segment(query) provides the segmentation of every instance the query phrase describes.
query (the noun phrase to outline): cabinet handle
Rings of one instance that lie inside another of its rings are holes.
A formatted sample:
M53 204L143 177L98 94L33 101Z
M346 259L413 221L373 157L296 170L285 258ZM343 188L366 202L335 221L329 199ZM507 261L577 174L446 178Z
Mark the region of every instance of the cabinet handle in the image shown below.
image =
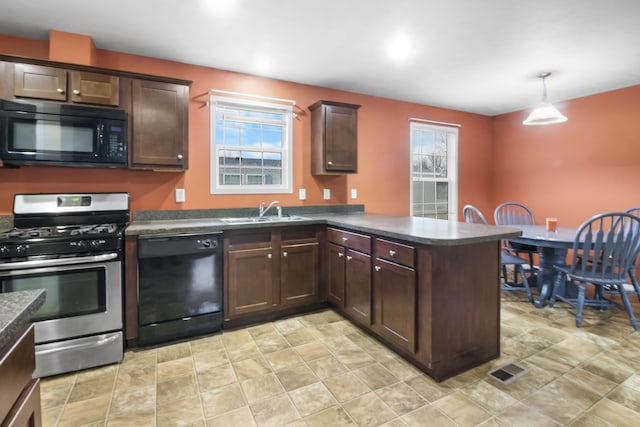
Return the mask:
M73 92L73 94L78 95L80 94L80 91L76 89L74 89Z
M60 93L64 93L64 89L60 88L57 88L57 92Z
M351 256L347 256L347 259L348 261L352 259L352 257Z
M287 252L283 252L283 257L287 257L288 255L288 253Z
M381 267L377 266L374 266L374 268L376 272L381 270Z
M338 253L338 257L340 258L344 256L344 254L342 253Z
M396 251L394 250L389 250L389 255L392 257L396 255Z
M346 237L342 237L342 241L345 242L349 239Z
M183 159L183 155L182 154L178 154L177 157L178 160L182 160Z
M268 254L267 257L268 259L272 259L272 254Z

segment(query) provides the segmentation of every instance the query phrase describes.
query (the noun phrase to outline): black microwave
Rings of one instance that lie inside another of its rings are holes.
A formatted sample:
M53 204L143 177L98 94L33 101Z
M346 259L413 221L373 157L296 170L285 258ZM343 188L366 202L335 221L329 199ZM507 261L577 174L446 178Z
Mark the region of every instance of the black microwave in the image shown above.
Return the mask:
M122 110L43 102L28 102L12 100L0 100L0 159L7 165L44 164L48 165L75 166L127 167L127 113Z

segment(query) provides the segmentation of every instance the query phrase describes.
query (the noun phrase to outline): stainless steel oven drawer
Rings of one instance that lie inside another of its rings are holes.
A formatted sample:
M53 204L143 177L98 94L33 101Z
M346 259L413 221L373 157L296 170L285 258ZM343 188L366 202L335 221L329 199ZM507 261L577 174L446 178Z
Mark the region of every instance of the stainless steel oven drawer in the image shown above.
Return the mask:
M33 377L43 377L114 363L119 363L123 358L123 335L121 331L38 345L35 346L36 354L36 367Z

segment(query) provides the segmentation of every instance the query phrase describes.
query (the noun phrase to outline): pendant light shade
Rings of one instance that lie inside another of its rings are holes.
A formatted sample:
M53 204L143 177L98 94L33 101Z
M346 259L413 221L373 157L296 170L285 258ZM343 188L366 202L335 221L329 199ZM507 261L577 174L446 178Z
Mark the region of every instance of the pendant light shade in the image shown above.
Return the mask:
M538 74L538 77L542 79L543 91L542 104L536 107L523 122L524 125L543 125L566 122L569 119L558 110L551 103L547 102L546 78L552 74L548 72Z

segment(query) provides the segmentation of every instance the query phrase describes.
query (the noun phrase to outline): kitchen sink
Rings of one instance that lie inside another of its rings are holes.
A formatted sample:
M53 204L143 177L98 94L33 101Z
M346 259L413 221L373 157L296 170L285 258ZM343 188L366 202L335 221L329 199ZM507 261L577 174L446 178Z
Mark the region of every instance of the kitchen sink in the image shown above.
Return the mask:
M309 220L310 218L295 215L287 216L277 216L272 216L241 217L223 218L219 220L227 224L234 225L250 224L263 223L272 223L289 222Z

